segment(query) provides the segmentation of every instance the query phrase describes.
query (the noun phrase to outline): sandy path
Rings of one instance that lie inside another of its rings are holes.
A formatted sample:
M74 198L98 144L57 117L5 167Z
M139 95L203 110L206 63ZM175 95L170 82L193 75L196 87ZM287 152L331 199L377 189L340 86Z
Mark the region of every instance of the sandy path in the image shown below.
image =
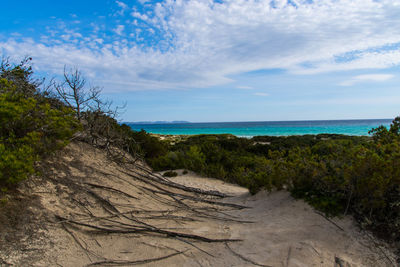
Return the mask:
M300 200L295 200L286 192L275 192L271 193L261 192L256 195L252 196L243 188L213 179L200 177L191 173L170 179L175 182L190 186L219 191L235 196L224 200L230 202L252 207L248 209L228 211L228 214L235 216L239 219L254 221L250 224L234 223L223 223L219 226L229 233L231 238L239 238L245 241L229 244L232 250L219 248L214 245L207 246L209 251L218 252L216 257L199 257L195 260L187 260L181 265L192 266L196 262L203 266L259 266L342 266L380 266L391 266L388 260L365 233L360 232L352 219L348 217L341 219L332 219L333 223L314 211L312 207ZM391 256L389 251L384 252Z

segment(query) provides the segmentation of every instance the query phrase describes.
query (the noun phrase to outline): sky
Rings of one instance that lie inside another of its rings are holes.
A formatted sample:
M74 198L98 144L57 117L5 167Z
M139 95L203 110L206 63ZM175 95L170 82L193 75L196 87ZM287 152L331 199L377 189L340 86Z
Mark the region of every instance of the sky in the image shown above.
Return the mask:
M127 104L120 121L163 121L182 120L196 122L362 119L394 118L400 114L400 1L394 0L167 0L120 0L71 0L67 1L25 0L21 1L3 1L0 22L0 55L17 62L26 56L32 56L35 74L49 78L61 75L65 67L80 69L91 85L103 87L103 96L118 105Z

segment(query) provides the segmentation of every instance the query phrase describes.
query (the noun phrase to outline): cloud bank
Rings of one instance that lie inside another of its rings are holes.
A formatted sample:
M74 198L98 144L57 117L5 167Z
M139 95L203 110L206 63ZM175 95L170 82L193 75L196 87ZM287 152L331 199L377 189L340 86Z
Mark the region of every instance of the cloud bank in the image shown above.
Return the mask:
M365 75L360 75L356 76L349 80L345 81L340 84L342 86L350 86L358 83L367 82L383 82L388 80L394 78L394 75L388 74L363 74Z
M282 69L295 74L311 74L335 71L346 71L364 69L384 69L400 65L400 2L389 0L242 0L213 1L209 0L168 0L161 2L141 1L141 7L128 5L128 2L116 1L114 6L121 9L113 15L115 22L111 30L94 19L91 31L83 30L77 26L63 22L48 28L46 33L40 36L4 37L0 40L1 54L22 57L29 54L34 57L36 67L40 70L52 72L56 74L62 72L64 64L78 66L97 84L103 85L107 91L120 90L125 91L154 89L207 87L231 82L233 75L257 70ZM361 78L347 83L347 85L358 82Z

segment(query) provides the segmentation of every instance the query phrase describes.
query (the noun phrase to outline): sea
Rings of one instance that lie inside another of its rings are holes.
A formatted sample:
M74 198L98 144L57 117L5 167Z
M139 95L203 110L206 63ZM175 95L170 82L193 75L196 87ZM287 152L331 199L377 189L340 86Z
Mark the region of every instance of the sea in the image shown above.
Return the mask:
M301 121L268 121L246 122L218 122L196 123L183 122L173 123L124 123L131 127L135 131L145 130L146 132L167 135L186 135L209 134L231 134L240 137L246 137L250 138L254 136L284 136L328 133L329 134L339 134L361 136L367 136L370 130L381 125L389 127L392 119L366 119L362 120L323 120Z

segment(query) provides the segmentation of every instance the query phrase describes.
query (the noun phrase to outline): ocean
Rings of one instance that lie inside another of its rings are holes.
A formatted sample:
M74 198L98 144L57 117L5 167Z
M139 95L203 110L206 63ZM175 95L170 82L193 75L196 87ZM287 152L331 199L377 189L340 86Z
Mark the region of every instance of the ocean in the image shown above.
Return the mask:
M149 124L143 124L127 123L133 130L138 131L142 129L150 133L169 135L185 135L208 134L232 134L241 137L247 137L267 135L272 136L285 136L294 135L317 134L325 133L334 134L357 135L359 136L368 135L368 131L381 125L389 127L392 119L369 119L367 120L329 120L307 121L276 121L254 122L222 122L200 123L171 123Z

